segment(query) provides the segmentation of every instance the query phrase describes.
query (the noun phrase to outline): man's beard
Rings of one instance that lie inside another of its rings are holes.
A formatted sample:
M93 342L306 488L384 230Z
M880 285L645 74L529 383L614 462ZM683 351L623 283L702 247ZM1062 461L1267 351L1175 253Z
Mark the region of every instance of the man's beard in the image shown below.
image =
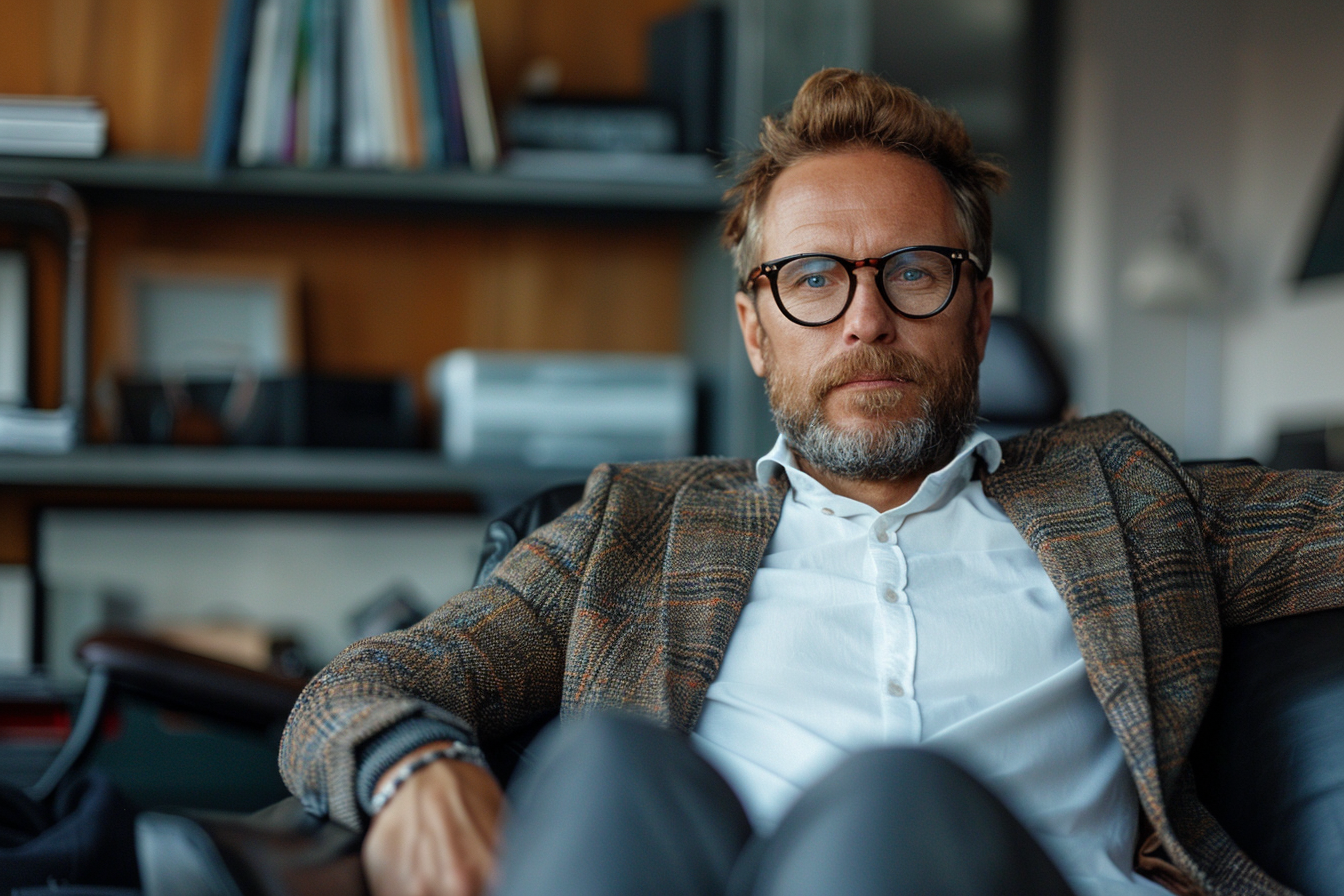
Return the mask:
M933 469L952 457L975 427L978 410L978 369L970 330L961 357L946 369L939 370L918 357L899 350L885 350L867 345L846 353L806 382L777 370L766 342L762 347L769 370L765 386L776 425L795 454L815 468L844 479L869 481L890 480ZM826 419L822 401L835 388L865 374L901 380L923 388L918 412L909 418L875 426L875 420L887 417L902 400L904 389L886 389L871 393L859 392L845 397L874 420L874 424L841 431Z

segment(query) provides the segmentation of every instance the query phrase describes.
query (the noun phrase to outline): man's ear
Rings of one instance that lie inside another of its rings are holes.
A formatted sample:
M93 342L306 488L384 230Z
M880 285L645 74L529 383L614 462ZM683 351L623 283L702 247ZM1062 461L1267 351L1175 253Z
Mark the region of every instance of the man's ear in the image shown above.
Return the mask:
M993 301L993 279L986 277L979 280L976 287L975 298L975 305L972 312L972 328L978 360L983 362L991 321Z
M762 346L765 336L761 328L755 301L744 292L738 291L735 296L735 304L746 351L753 370L758 377L765 377L767 372Z

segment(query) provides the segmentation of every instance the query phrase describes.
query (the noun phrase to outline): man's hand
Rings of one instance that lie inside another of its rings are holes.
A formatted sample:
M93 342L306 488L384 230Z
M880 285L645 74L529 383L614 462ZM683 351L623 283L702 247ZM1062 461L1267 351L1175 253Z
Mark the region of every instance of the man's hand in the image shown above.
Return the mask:
M483 891L494 871L500 822L504 807L504 796L490 772L469 762L445 759L434 762L411 775L372 821L362 848L365 876L373 896L475 896ZM404 763L445 744L433 743L417 749L387 771L377 784L380 788Z

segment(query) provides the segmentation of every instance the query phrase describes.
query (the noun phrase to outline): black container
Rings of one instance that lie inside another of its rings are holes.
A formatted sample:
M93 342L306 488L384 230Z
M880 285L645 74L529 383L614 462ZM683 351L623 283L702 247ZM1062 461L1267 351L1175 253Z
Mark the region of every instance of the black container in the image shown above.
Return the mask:
M120 402L119 437L122 441L144 444L219 444L257 446L408 449L416 446L416 418L411 385L404 380L308 374L277 377L192 377L176 380L148 377L125 378L117 383Z

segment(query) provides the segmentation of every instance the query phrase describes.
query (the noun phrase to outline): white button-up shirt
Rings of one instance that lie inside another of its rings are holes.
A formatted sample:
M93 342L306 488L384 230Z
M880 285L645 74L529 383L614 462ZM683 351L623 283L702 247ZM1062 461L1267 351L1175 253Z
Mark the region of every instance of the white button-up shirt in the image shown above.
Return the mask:
M1089 686L1064 602L1018 531L973 478L977 455L992 471L1001 460L998 443L977 431L948 465L928 477L909 501L884 513L833 493L798 468L782 437L756 467L762 481L782 467L791 483L779 520L692 737L697 750L720 771L738 794L758 831L771 831L799 794L851 752L880 745L919 744L946 754L978 777L1012 809L1081 895L1166 892L1131 872L1138 818L1138 799L1118 742Z

